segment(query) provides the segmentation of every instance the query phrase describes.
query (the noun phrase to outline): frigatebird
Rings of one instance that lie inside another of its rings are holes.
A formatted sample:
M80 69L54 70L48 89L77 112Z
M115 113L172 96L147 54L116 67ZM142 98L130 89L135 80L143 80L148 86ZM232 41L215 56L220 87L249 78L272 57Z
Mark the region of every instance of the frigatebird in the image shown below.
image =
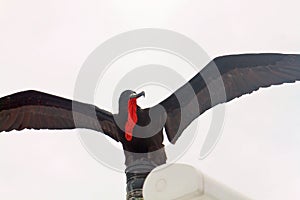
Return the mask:
M127 172L127 198L143 196L140 191L144 180L148 173L137 173L132 167L137 161L146 160L155 167L165 163L167 158L164 150L163 139L163 130L165 130L168 140L174 144L185 129L197 117L212 107L257 90L262 87L294 82L300 79L300 55L291 54L262 53L264 54L250 54L230 55L218 57L209 62L206 66L189 81L160 103L152 108L142 108L137 105L137 99L146 94L143 92L137 93L131 90L124 91L119 97L119 111L116 115L95 106L33 90L16 93L0 99L0 131L6 131L28 129L69 129L80 128L91 129L103 133L117 141L122 143L126 159ZM219 80L223 88L214 87ZM147 154L152 152L159 152L156 154ZM144 156L139 158L139 153ZM216 68L218 73L215 73ZM222 89L225 95L222 94Z

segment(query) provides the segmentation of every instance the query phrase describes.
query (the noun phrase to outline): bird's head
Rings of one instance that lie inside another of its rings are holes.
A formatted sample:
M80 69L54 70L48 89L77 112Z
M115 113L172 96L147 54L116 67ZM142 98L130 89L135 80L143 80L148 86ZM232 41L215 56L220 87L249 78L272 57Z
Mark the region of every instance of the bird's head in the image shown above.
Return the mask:
M129 90L125 90L125 91L121 93L119 100L119 113L123 113L123 112L127 111L128 107L128 103L130 99L136 99L142 96L146 97L145 96L145 92L143 91L139 93L134 92L136 91Z

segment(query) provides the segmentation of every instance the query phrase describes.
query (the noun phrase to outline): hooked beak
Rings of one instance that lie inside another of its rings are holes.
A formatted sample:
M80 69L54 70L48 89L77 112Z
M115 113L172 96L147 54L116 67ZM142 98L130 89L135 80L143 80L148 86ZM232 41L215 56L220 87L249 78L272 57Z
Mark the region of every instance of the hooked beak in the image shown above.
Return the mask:
M138 98L142 96L145 97L145 92L143 91L139 93L137 94L138 93L134 93L130 95L130 99L134 98Z

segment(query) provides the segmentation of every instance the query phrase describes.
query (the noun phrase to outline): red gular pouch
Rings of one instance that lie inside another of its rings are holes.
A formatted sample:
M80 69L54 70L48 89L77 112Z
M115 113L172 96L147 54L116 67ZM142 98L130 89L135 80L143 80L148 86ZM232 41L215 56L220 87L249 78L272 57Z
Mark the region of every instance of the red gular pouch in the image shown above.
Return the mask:
M128 118L125 127L125 137L127 141L131 141L132 139L132 135L133 129L136 124L138 119L137 114L137 98L132 98L128 100Z

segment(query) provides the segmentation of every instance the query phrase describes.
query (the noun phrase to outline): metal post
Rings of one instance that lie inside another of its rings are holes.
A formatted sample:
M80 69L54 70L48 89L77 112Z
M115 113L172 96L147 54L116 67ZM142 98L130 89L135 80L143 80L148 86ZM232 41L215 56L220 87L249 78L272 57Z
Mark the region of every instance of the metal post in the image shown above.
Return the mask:
M154 164L149 161L141 160L136 160L132 165L128 166L127 167L125 171L127 180L127 185L126 189L127 193L127 200L143 200L143 188L144 182L149 173L156 167Z

